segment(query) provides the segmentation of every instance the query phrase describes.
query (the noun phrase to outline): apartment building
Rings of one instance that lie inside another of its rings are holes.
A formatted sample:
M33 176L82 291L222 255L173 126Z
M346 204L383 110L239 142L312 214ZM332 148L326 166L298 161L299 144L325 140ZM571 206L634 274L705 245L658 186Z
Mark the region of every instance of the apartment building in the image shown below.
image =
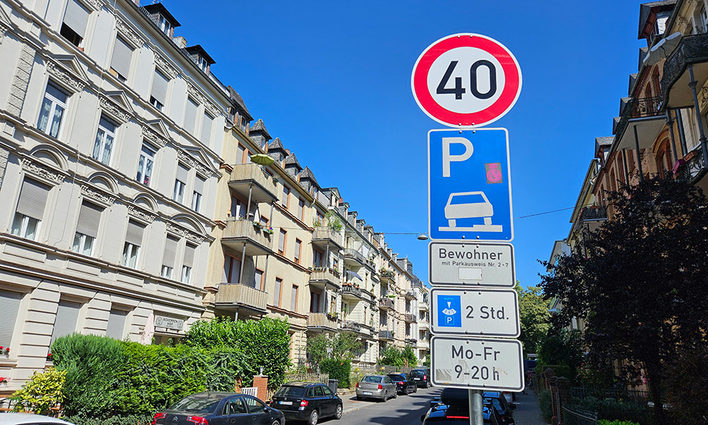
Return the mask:
M239 104L211 72L212 59L201 46L187 46L185 39L173 35L180 23L160 4L141 6L129 0L39 0L31 2L1 0L0 9L0 105L0 345L10 348L10 354L0 358L0 374L9 380L3 392L18 389L27 378L47 365L50 345L56 338L73 332L90 333L124 339L162 342L183 336L190 324L204 315L208 259L220 166L224 129L246 114L238 115Z

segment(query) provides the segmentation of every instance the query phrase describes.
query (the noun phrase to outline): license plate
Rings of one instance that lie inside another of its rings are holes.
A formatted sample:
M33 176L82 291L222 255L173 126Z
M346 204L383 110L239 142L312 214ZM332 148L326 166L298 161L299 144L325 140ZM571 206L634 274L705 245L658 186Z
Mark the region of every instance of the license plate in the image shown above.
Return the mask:
M367 391L363 391L363 395L372 395L372 392Z
M415 381L419 381L421 379L419 378L414 378Z
M280 401L279 404L284 405L291 405L294 403L291 401Z

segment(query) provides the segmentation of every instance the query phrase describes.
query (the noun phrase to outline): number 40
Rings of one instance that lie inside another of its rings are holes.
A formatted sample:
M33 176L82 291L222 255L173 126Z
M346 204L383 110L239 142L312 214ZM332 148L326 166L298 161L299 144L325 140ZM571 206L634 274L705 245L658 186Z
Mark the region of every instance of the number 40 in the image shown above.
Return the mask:
M470 66L470 91L473 96L479 99L487 99L495 95L497 89L496 72L496 68L494 64L487 60L478 60ZM462 94L466 93L466 89L462 85L462 77L455 77L454 84L454 88L447 88L448 81L459 61L451 61L441 80L436 89L436 94L454 94L456 100L462 99ZM489 74L489 90L485 93L481 93L478 88L477 69L481 67L487 67Z

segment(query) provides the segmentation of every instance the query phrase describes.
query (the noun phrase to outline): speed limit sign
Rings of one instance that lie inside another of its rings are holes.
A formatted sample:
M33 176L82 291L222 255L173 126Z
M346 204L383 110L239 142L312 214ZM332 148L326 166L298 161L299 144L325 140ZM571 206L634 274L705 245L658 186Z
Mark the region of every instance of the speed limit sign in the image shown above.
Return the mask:
M520 67L512 53L499 42L483 35L465 33L447 36L433 43L420 55L413 69L411 80L412 91L417 103L425 113L433 119L445 125L456 127L480 127L495 121L507 113L514 105L521 91L522 80Z

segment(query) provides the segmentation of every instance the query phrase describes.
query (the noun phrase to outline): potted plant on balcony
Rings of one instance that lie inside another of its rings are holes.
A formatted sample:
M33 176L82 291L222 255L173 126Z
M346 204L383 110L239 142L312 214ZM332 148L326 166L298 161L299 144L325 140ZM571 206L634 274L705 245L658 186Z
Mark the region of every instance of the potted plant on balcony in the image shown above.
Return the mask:
M266 228L265 227L264 232L267 233L268 235L272 235L274 232L272 227L270 226Z

